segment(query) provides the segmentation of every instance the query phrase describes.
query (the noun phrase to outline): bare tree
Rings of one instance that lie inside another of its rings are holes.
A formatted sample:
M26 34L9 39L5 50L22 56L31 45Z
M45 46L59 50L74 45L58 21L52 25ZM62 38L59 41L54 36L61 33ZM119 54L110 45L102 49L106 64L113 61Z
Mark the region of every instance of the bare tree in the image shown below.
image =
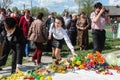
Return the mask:
M0 0L0 7L3 8L7 9L13 2L12 0Z

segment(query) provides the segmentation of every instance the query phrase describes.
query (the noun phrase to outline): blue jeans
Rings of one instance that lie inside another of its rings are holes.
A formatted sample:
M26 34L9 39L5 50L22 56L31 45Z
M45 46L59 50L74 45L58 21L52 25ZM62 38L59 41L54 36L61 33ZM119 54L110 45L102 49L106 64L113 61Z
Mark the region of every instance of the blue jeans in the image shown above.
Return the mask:
M30 51L29 52L30 45L30 41L28 40L26 40L25 51L26 56L28 56Z

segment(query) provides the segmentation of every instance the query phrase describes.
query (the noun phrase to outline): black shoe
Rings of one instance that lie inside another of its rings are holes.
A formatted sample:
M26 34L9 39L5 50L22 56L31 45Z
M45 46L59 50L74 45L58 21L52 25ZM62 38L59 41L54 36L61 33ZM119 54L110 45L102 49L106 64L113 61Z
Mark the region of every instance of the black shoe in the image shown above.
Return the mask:
M12 70L11 73L12 74L16 73L16 70Z
M4 69L0 68L0 72L1 71Z
M56 59L56 57L52 56L52 59Z

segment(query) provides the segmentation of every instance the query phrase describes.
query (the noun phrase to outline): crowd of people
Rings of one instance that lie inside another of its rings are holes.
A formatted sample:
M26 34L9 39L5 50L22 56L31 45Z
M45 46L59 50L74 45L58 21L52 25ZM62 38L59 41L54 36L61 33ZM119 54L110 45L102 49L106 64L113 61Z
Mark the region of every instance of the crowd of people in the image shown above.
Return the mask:
M77 54L74 49L74 45L78 45L80 50L85 50L87 49L89 45L89 41L88 30L90 29L92 30L93 40L93 53L95 53L97 51L102 52L103 48L104 50L105 38L105 24L107 23L109 15L105 12L105 9L100 2L99 2L94 5L94 10L89 17L83 12L78 13L80 14L74 13L70 15L69 16L69 12L66 11L63 15L59 16L55 16L53 12L50 13L46 21L43 20L44 14L41 12L37 14L36 19L33 18L30 13L30 10L26 9L21 11L21 14L16 13L18 12L12 12L9 8L6 12L6 10L2 8L0 10L0 70L2 70L1 66L5 65L9 54L12 50L12 69L11 73L13 73L22 66L22 60L23 56L28 56L30 52L30 44L31 40L35 44L36 48L33 54L31 61L32 61L37 65L41 65L42 49L43 43L46 42L49 50L52 51L52 55L51 56L52 58L57 60L57 61L61 60L61 56L60 54L64 40L67 45L73 56L77 56Z

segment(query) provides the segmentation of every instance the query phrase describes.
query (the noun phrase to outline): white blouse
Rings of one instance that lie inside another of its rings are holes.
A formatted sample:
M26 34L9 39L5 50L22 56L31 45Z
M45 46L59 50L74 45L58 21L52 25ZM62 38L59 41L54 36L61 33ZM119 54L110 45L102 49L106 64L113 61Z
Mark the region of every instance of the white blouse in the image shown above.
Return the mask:
M59 28L54 28L53 26L53 22L50 27L49 34L49 35L53 35L54 38L59 40L64 39L67 45L71 51L72 53L74 50L74 49L73 45L72 45L70 40L67 34L66 30L61 27Z

